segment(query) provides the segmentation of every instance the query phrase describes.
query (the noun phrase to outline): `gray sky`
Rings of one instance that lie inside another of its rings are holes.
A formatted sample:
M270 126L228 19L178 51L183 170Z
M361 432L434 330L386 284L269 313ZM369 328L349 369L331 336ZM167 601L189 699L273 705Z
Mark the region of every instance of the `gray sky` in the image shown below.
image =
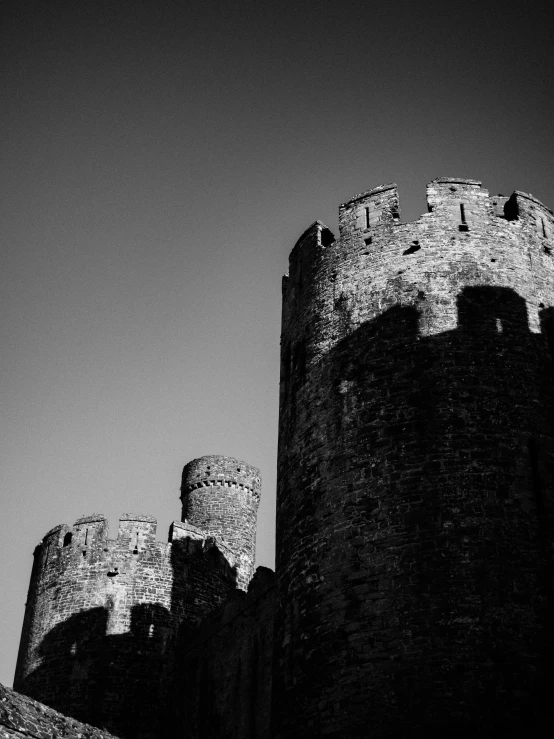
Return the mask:
M0 682L11 686L34 547L50 527L96 511L108 515L113 536L120 512L144 512L158 517L160 540L180 513L179 489L181 466L198 455L213 453L233 455L261 468L264 481L258 541L258 563L272 566L279 354L280 286L290 249L303 230L318 217L336 231L337 205L360 191L392 180L399 183L403 220L413 220L425 211L425 183L439 175L478 178L493 193L527 190L553 208L553 20L538 3L342 2L146 1L84 2L4 2L1 48L2 280L0 403L2 408L0 579Z

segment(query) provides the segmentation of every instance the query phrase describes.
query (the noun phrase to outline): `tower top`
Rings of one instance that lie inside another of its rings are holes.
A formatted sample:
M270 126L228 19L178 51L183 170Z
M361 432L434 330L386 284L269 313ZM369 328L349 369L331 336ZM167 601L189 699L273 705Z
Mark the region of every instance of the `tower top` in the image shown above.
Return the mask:
M182 475L181 494L182 499L195 488L217 485L229 486L233 485L248 490L259 500L261 489L261 477L259 469L236 458L220 455L207 455L193 460L184 467Z

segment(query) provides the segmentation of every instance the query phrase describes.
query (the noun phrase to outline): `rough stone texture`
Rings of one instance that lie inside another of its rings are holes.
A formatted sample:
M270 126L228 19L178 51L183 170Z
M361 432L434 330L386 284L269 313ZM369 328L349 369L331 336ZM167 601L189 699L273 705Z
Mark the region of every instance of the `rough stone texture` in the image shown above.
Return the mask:
M554 335L554 221L551 211L528 193L492 197L475 181L440 177L428 186L428 213L412 224L401 224L397 186L385 185L357 196L339 208L339 240L319 221L302 235L290 256L290 275L284 278L277 517L277 588L271 572L261 567L253 579L255 521L260 489L259 471L230 457L203 457L184 467L182 482L183 522L173 522L168 545L155 542L155 520L147 516L123 515L116 541L107 538L106 518L97 514L51 530L36 551L15 684L18 689L72 715L132 739L174 736L209 738L371 737L375 739L446 737L488 739L517 734L538 738L552 733L554 429L553 367ZM9 694L21 710L3 710L8 736L72 736L74 723L53 717L37 724L35 702Z
M211 739L215 737L234 737L264 739L270 737L270 731L275 597L274 572L264 567L258 567L247 592L235 591L225 605L205 619L194 641L184 644L179 660L180 668L176 684L174 704L177 712L175 725L180 727L183 737L196 737L200 739Z
M190 641L204 616L219 606L237 587L247 588L250 571L248 538L255 529L255 514L260 491L259 472L231 458L216 458L244 466L245 474L257 477L247 496L256 499L256 506L247 501L242 478L230 487L218 486L215 497L211 486L194 491L195 510L201 509L203 495L211 499L204 505L206 530L189 521L172 523L168 543L156 542L156 520L150 516L126 514L121 517L117 539L108 539L106 517L96 514L79 519L72 528L62 525L50 530L36 550L13 688L66 714L129 738L159 736L163 726L167 728L168 692L174 681L177 637L182 647ZM242 525L245 518L247 531L234 535L232 527ZM227 534L230 544L217 535L221 529ZM236 500L247 507L245 515ZM210 512L217 516L212 526ZM242 542L244 551L235 545Z
M554 223L551 211L527 193L492 197L475 181L440 177L428 186L429 212L413 223L401 224L396 187L390 184L365 193L339 207L340 239L318 222L305 232L290 254L290 275L284 278L277 523L278 612L275 711L278 737L388 737L421 736L492 737L515 730L537 738L551 731L552 663L552 520L554 464L552 374L554 295Z
M254 572L257 512L260 498L261 486L260 470L234 458L217 455L212 455L195 459L185 466L182 477L181 496L183 505L182 520L190 522L226 542L235 555L237 566L237 579L240 588L246 589Z
M112 735L97 728L67 717L48 707L28 697L11 690L0 685L0 739L58 739L62 736L66 739L112 739Z

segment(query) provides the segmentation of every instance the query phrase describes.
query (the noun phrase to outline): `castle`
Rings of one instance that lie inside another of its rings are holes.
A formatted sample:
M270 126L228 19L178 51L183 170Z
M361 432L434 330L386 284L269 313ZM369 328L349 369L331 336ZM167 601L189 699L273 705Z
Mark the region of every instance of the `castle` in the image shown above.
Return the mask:
M339 237L316 221L293 247L283 293L278 470L276 572L254 566L255 521L261 487L259 470L231 457L211 456L189 462L182 473L182 519L172 524L167 545L156 541L156 521L150 516L124 514L116 539L108 539L106 519L97 514L49 531L36 550L14 686L23 696L4 690L3 736L132 737L372 737L493 737L516 732L532 737L550 736L553 681L554 303L554 220L552 212L528 193L491 197L478 181L439 177L427 187L428 212L412 223L402 223L396 185L385 185L359 195L339 207Z

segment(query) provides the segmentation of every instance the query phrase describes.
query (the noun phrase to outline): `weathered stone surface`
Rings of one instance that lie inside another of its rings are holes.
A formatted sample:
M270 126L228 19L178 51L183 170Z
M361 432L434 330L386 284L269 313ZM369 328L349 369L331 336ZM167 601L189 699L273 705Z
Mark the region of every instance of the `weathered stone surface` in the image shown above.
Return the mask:
M257 512L260 498L261 486L261 477L258 469L238 459L216 455L211 455L196 459L187 464L183 470L181 490L182 507L182 520L191 523L216 536L227 543L234 554L237 567L237 580L240 588L246 589L254 572Z
M218 607L237 587L246 589L252 573L256 513L260 492L259 471L232 458L217 458L241 467L255 479L247 493L241 475L230 486L203 486L193 491L194 511L203 510L201 522L207 529L198 527L199 515L193 515L189 521L172 523L168 543L156 542L156 519L147 515L125 514L120 518L117 539L109 539L106 518L98 513L79 519L72 528L62 525L50 530L36 550L15 678L14 688L64 713L126 737L155 737L167 726L169 686L174 682L177 641L186 646L206 614ZM224 541L219 533L225 533L229 541Z
M183 737L195 737L208 739L212 737L255 737L259 739L269 739L270 733L275 596L274 573L265 567L258 567L246 593L236 590L225 604L205 619L195 639L182 645L179 660L180 669L176 680L174 705L177 713L175 725L180 727Z
M514 728L538 737L551 714L552 668L552 519L554 462L552 361L554 298L554 223L551 211L527 193L493 198L475 181L439 177L428 188L429 212L414 223L401 224L396 187L392 184L364 193L339 208L339 241L318 221L302 236L290 255L290 275L284 278L277 524L278 615L275 718L279 737L349 736L398 737L436 731L446 736L492 736Z
M473 179L438 178L428 186L428 212L414 223L402 224L396 185L385 185L361 194L339 207L339 239L317 221L301 237L290 255L290 274L284 278L277 509L277 584L271 572L260 567L252 580L256 515L260 489L259 471L237 459L212 455L188 463L182 474L183 521L172 523L168 544L155 542L155 518L129 514L121 517L117 540L108 540L106 519L97 513L51 530L36 550L15 686L71 715L132 739L179 736L196 739L326 737L387 739L424 736L487 739L511 735L550 737L552 727L554 439L554 220L551 211L528 193L492 197ZM7 736L73 736L73 724L53 712L37 724L35 702L8 694Z
M65 716L54 710L28 697L11 690L0 685L0 739L58 739L62 736L66 739L112 739L112 735L107 732Z

